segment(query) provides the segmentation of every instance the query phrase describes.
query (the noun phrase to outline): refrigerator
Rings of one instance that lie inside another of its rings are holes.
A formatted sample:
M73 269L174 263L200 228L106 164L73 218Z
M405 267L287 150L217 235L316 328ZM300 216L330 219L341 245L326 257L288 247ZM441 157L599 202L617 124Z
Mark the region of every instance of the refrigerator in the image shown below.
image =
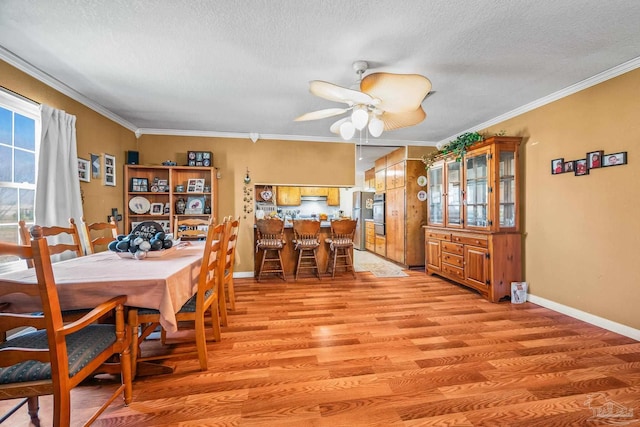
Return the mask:
M354 249L365 250L366 241L365 228L365 220L369 219L373 219L373 200L374 192L355 191L353 194L352 219L357 219L357 224L354 239Z

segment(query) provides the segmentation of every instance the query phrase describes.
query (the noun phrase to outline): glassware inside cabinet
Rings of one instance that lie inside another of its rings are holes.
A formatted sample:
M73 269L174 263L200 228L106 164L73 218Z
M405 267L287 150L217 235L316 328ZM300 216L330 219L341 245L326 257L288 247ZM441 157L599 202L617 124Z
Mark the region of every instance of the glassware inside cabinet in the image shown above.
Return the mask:
M488 225L487 208L488 199L487 162L487 154L467 158L465 163L466 181L466 209L467 215L466 222L467 226L485 227Z
M499 180L499 223L501 227L515 227L516 201L515 162L515 153L511 151L500 151Z
M462 223L461 209L462 197L461 166L461 162L457 161L453 161L446 164L447 170L447 225L453 225L460 226Z
M443 165L434 165L429 168L428 173L428 220L429 224L443 224L444 208L442 201L443 199Z

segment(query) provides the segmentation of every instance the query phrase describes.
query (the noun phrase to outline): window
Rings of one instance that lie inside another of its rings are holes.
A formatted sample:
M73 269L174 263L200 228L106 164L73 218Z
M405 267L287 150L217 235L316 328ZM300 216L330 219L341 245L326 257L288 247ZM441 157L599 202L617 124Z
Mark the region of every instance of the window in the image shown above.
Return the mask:
M39 107L35 104L0 89L0 241L15 243L19 243L18 221L23 220L28 224L33 224L36 183L36 171L37 155L40 136L40 116ZM0 258L0 272L9 266L3 265L16 259Z

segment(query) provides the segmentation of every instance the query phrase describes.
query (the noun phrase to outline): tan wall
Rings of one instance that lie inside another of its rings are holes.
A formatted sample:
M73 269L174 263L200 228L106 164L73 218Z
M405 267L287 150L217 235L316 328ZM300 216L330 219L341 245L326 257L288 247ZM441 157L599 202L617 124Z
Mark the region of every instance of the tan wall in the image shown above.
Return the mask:
M135 150L136 139L134 133L109 119L2 61L0 61L0 85L19 94L35 101L64 111L77 117L76 124L78 157L90 160L90 153L98 154L107 153L116 156L116 187L107 187L102 185L102 179L96 180L92 179L90 183L80 182L84 199L83 206L85 218L90 222L99 221L105 221L111 212L111 208L117 207L120 213L123 209L123 194L122 177L125 152L129 150ZM81 218L76 218L78 224Z
M507 135L525 136L521 150L525 180L523 189L525 276L531 294L639 329L640 318L637 314L640 300L640 278L638 242L640 235L640 186L639 147L640 123L640 68L492 127L489 135L504 129ZM562 157L566 160L583 159L588 151L602 150L606 153L628 151L628 165L596 169L586 176L575 176L571 174L551 175L551 160Z
M289 185L313 185L351 187L355 185L355 145L350 143L304 142L273 140L259 140L255 143L248 139L240 139L143 135L139 140L140 160L141 164L160 164L166 160L174 160L180 165L186 164L186 151L212 151L215 165L221 177L218 181L218 218L230 215L241 217L241 226L238 239L236 272L252 273L254 250L253 234L254 214L244 215L244 178L248 167L251 178L251 186L258 184Z

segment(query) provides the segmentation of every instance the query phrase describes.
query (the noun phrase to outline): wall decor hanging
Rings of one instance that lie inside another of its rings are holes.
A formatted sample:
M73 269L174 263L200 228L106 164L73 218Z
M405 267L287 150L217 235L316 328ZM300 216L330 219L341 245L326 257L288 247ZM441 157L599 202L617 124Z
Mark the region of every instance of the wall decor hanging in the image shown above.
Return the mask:
M89 160L78 158L78 176L80 181L86 182L90 182L91 175L90 172L90 164Z
M618 152L620 153L609 154L605 154L602 162L602 166L605 167L624 165L627 164L627 152Z
M566 173L574 173L575 176L580 176L589 175L590 170L607 167L623 165L627 164L627 152L621 152L605 154L603 150L597 150L586 153L586 157L583 159L565 161L563 157L551 160L551 175Z
M107 186L116 186L116 157L108 154L104 154L104 178L103 183Z

